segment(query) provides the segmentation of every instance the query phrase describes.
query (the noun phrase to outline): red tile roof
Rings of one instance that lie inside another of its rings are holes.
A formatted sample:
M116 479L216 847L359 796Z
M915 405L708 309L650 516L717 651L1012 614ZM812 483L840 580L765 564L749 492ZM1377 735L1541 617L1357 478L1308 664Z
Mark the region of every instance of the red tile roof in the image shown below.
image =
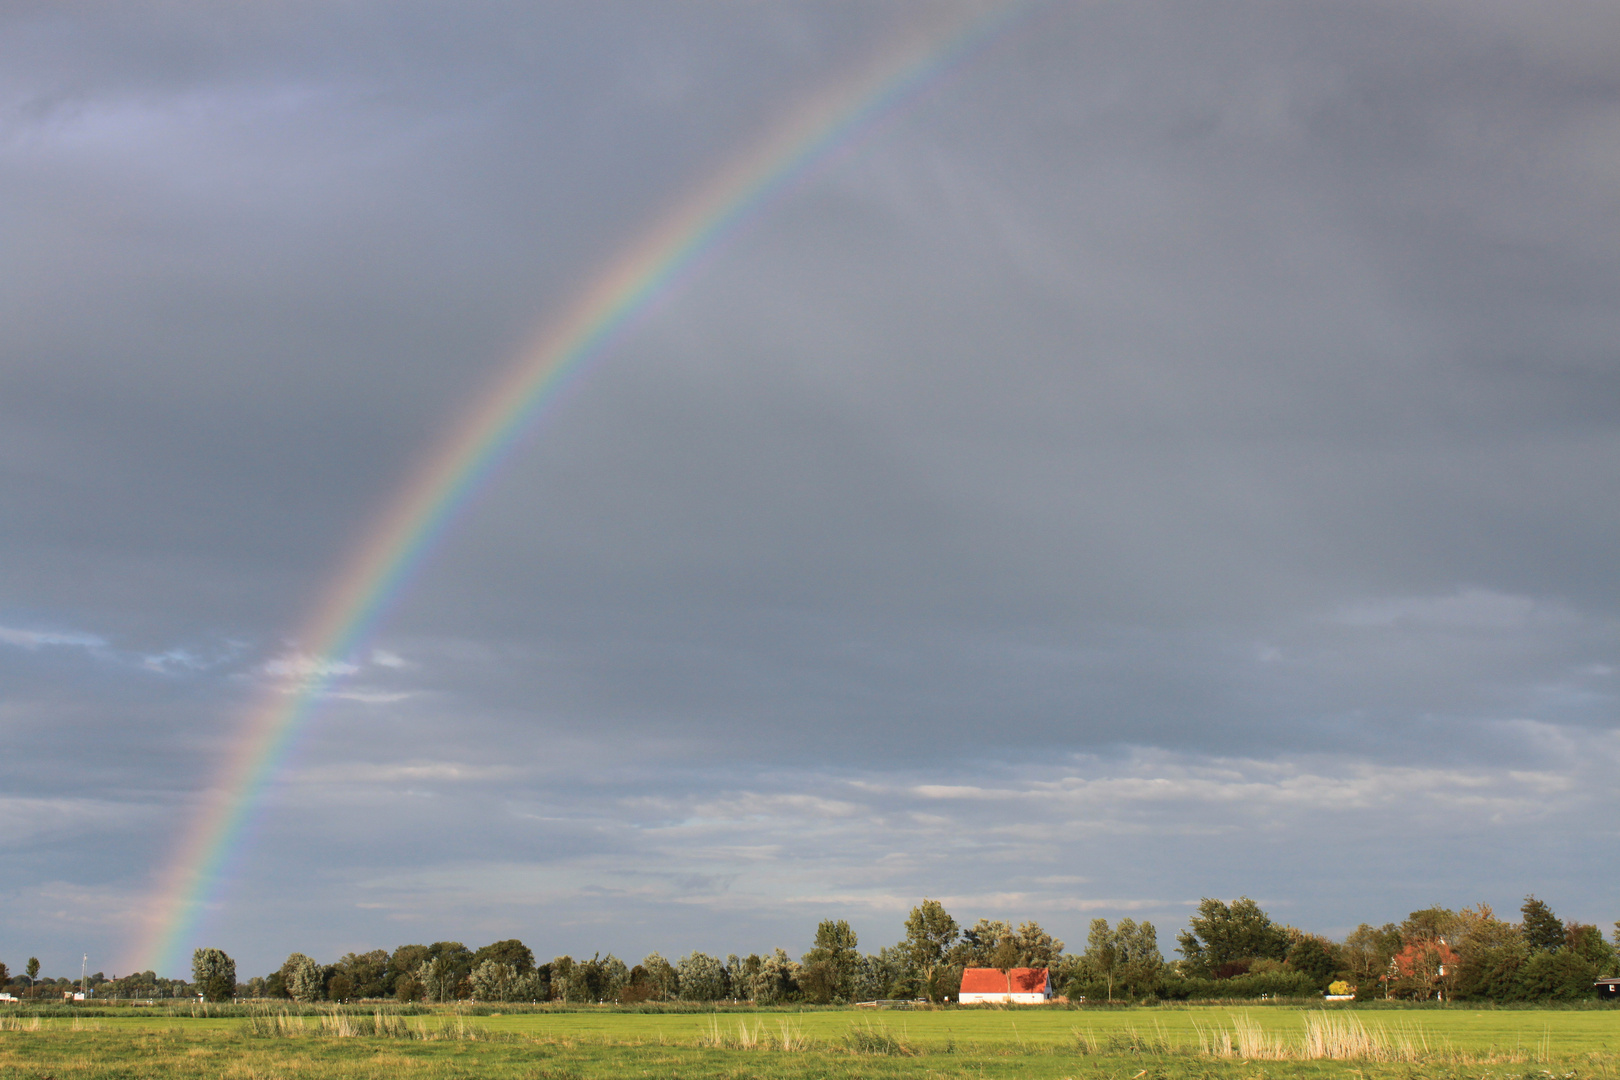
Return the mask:
M993 968L970 968L964 970L960 990L967 993L1005 994L1009 992L1008 977L1000 970ZM1048 970L1044 968L1014 968L1009 972L1011 979L1011 992L1019 994L1046 993L1048 981Z

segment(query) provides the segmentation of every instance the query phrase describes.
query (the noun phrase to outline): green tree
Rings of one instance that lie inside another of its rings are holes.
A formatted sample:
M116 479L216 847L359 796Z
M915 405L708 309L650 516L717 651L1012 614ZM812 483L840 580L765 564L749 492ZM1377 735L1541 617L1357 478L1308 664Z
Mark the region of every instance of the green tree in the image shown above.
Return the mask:
M420 986L415 977L415 972L430 956L429 946L422 944L408 944L397 947L390 957L386 967L383 994L392 994L403 1000L416 1000L421 995Z
M37 979L40 968L40 963L37 957L30 957L26 964L25 971L27 976L31 983ZM1620 923L1617 923L1617 940L1620 940Z
M1419 943L1435 941L1452 942L1462 932L1462 923L1456 913L1449 909L1437 906L1412 912L1400 926L1403 943Z
M308 955L295 952L288 957L279 972L287 993L295 1000L306 1003L320 1000L324 995L324 982L321 969Z
M346 995L364 999L384 997L388 992L387 974L390 957L386 951L379 949L360 954L348 952L335 964L338 974L349 979L350 989Z
M777 948L769 955L760 959L759 967L751 977L748 992L751 999L760 1004L773 1004L788 1000L801 991L799 980L802 973L800 966L781 948Z
M679 998L686 1001L709 1002L721 1000L726 994L725 966L717 959L702 952L694 951L678 962Z
M942 997L936 984L936 974L945 963L950 950L959 935L959 927L940 902L925 898L917 907L913 908L905 924L906 937L903 943L908 960L920 977L923 988L930 1001L937 1003Z
M992 951L989 965L1001 973L1006 983L1009 996L1013 991L1010 975L1012 969L1021 966L1017 940L1011 933L1001 938Z
M848 1000L851 996L860 959L857 934L845 920L824 920L818 925L813 948L801 958L805 978L819 991L824 981L830 988L830 1000ZM812 968L816 969L816 974L810 974Z
M1326 988L1341 967L1337 947L1323 938L1308 934L1300 934L1289 948L1286 960L1288 967L1309 976L1322 988Z
M679 996L680 984L679 976L674 966L656 951L644 958L639 966L645 970L647 982L652 989L652 996L658 1000L674 1000Z
M234 997L236 986L236 971L235 962L221 950L213 948L201 948L194 951L192 966L193 981L207 1001L226 1001Z
M961 938L951 951L951 960L954 966L961 968L972 967L990 967L994 951L1000 942L1014 933L1011 926L1004 921L981 918L971 927L963 931Z
M470 978L473 999L482 1002L500 1002L514 1000L513 994L519 988L520 976L514 965L491 958L484 960L473 968Z
M1529 895L1521 907L1522 931L1526 944L1532 951L1553 952L1565 943L1566 929L1547 904Z
M1059 963L1064 946L1063 942L1055 938L1034 921L1024 921L1010 937L1014 944L1018 961L1016 966L1049 969Z
M1341 948L1341 955L1347 969L1357 983L1357 997L1367 998L1372 996L1389 970L1391 960L1400 949L1402 941L1399 928L1391 922L1377 928L1363 922L1346 939Z
M487 961L492 960L512 966L520 977L534 970L535 963L532 951L518 939L508 939L483 946L474 953L470 961L471 968L475 968Z
M1257 959L1284 960L1290 943L1287 931L1275 924L1256 902L1245 896L1227 904L1217 899L1202 898L1197 914L1190 919L1190 929L1178 935L1178 949L1185 958L1185 965L1191 974L1209 977L1221 977L1232 974L1234 968Z
M421 964L415 974L415 979L421 986L425 1000L432 1002L448 1002L456 999L462 982L465 977L460 970L455 957L441 954L432 956Z
M1086 951L1080 958L1077 974L1083 983L1101 984L1108 999L1112 1001L1116 988L1131 997L1153 992L1163 967L1163 958L1158 947L1156 929L1151 922L1137 923L1127 916L1111 929L1106 919L1093 919L1090 924Z
M1103 918L1095 918L1091 920L1086 949L1081 959L1092 977L1105 983L1108 1002L1112 1002L1114 982L1122 959L1122 951L1117 944L1115 933L1110 929L1108 921Z

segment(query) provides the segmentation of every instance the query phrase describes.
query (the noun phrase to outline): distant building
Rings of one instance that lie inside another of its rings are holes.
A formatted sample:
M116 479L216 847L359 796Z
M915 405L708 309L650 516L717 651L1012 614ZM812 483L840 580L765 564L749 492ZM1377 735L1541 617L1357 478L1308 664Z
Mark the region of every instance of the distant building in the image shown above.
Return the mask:
M968 968L964 969L958 1001L962 1004L987 1003L1020 1004L1041 1004L1051 1001L1053 997L1049 972L1046 968L1014 968L1006 972L992 968Z
M1620 998L1620 978L1610 977L1596 980L1595 987L1598 993L1605 998Z

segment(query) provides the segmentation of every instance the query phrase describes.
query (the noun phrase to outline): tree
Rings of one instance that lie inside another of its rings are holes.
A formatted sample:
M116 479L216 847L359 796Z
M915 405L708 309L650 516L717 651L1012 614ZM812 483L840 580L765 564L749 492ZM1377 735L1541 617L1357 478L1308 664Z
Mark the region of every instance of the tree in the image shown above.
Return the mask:
M590 960L577 962L572 965L567 977L565 1000L572 1001L602 1002L616 999L629 980L629 970L623 963L611 954L605 957L595 953Z
M751 999L760 1004L774 1004L787 999L800 991L799 979L802 973L800 966L781 948L777 948L768 956L761 958L757 972L752 976L748 992Z
M1247 969L1247 963L1257 959L1283 960L1290 944L1287 932L1275 924L1256 902L1245 896L1227 904L1217 899L1202 898L1197 915L1190 919L1190 930L1178 935L1178 949L1183 955L1190 973L1203 976L1224 977Z
M1113 986L1117 968L1121 958L1114 934L1110 929L1107 919L1097 918L1091 920L1086 950L1082 958L1092 975L1104 981L1107 988L1107 998L1110 1003L1113 999Z
M1320 937L1302 933L1294 942L1287 954L1287 966L1294 970L1310 976L1320 987L1327 987L1340 967L1336 946Z
M1461 932L1461 923L1458 915L1449 909L1437 906L1412 912L1400 927L1403 941L1408 943L1440 940L1451 941Z
M1346 939L1340 951L1347 968L1356 979L1358 986L1358 996L1370 995L1382 977L1387 975L1391 960L1400 949L1402 941L1399 929L1393 922L1377 928L1363 922Z
M440 954L432 957L421 964L415 974L416 981L421 985L424 996L429 1002L447 1002L455 999L463 977L454 957Z
M1111 930L1106 919L1091 920L1086 952L1080 958L1080 974L1084 978L1103 983L1108 1000L1112 1001L1116 986L1131 996L1151 992L1158 981L1164 961L1157 944L1156 929L1151 922L1137 923L1127 917L1120 920Z
M473 999L484 1002L497 1002L514 1000L513 995L520 983L520 976L515 966L489 957L473 968L470 978Z
M388 993L387 974L390 958L386 951L380 949L361 954L347 953L335 964L338 974L349 979L350 988L345 996L351 995L358 998L379 998Z
M295 952L288 957L279 972L287 993L295 1000L307 1003L319 1000L325 995L321 968L308 956Z
M534 970L535 964L532 951L518 939L508 939L486 945L478 949L472 956L470 962L471 968L475 968L487 961L492 960L512 966L520 977Z
M1018 943L1013 935L1007 934L997 943L991 954L990 965L1003 975L1009 996L1013 991L1009 972L1019 965L1019 956Z
M27 976L31 983L37 979L40 968L40 962L37 957L30 957L26 964L25 971ZM1617 923L1617 940L1620 940L1620 923Z
M1011 926L1004 921L981 918L970 928L963 931L961 939L951 951L951 959L954 965L960 967L989 967L995 949L1001 940L1013 934Z
M643 968L654 998L660 1000L674 1000L679 996L680 980L677 971L661 954L655 951L644 958L639 966Z
M209 1001L226 1001L234 997L236 986L236 971L235 962L221 950L213 948L200 948L194 951L192 967L193 981L204 998Z
M1065 943L1055 938L1034 921L1026 921L1021 924L1016 932L1010 935L1017 954L1018 966L1049 969L1059 961Z
M1547 904L1529 894L1521 908L1522 922L1521 927L1526 943L1532 951L1553 952L1565 943L1566 929Z
M678 962L679 995L681 1000L703 1002L718 1001L726 995L725 970L723 964L716 958L694 950Z
M851 994L860 957L856 933L845 920L824 920L818 925L813 948L801 958L805 977L819 990L824 980L830 989L830 998L847 1000ZM818 974L810 975L811 968L816 968ZM826 965L824 970L817 965Z
M936 973L943 964L959 933L958 924L939 902L925 898L919 906L913 908L905 924L906 934L904 945L908 959L921 978L924 990L930 1001L938 1003L940 996L936 983Z
M393 994L401 1000L414 1000L420 996L420 984L416 981L415 972L429 958L430 950L426 944L409 944L397 947L389 958L385 972L383 994Z

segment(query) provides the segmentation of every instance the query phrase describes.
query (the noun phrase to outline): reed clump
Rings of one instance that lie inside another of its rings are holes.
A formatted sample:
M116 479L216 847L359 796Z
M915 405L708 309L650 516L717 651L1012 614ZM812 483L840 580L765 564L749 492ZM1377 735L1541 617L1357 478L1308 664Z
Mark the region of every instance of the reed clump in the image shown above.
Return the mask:
M338 1012L309 1017L283 1011L275 1012L266 1011L252 1014L244 1022L243 1030L248 1036L273 1038L328 1037L342 1038L365 1037L420 1041L456 1041L475 1042L512 1041L516 1036L499 1034L477 1025L467 1023L464 1017L457 1016L441 1025L430 1026L423 1020L410 1021L400 1015L379 1011L369 1016Z
M727 1025L722 1025L718 1016L711 1016L708 1025L700 1031L697 1041L699 1046L716 1049L758 1050L784 1052L795 1052L809 1049L811 1042L797 1025L785 1018L780 1018L774 1026L768 1028L763 1020L757 1021L751 1029L745 1020L739 1020L735 1032ZM660 1032L660 1045L664 1043Z
M1442 1060L1457 1063L1484 1061L1486 1057L1460 1055L1443 1046L1434 1046L1421 1027L1394 1029L1378 1026L1370 1028L1350 1013L1305 1013L1302 1032L1268 1032L1248 1015L1234 1016L1229 1025L1194 1025L1196 1043L1184 1043L1172 1038L1156 1025L1152 1034L1144 1034L1132 1028L1100 1035L1074 1028L1075 1050L1086 1055L1123 1055L1187 1056L1248 1061L1311 1061L1326 1060L1405 1064L1423 1064Z

